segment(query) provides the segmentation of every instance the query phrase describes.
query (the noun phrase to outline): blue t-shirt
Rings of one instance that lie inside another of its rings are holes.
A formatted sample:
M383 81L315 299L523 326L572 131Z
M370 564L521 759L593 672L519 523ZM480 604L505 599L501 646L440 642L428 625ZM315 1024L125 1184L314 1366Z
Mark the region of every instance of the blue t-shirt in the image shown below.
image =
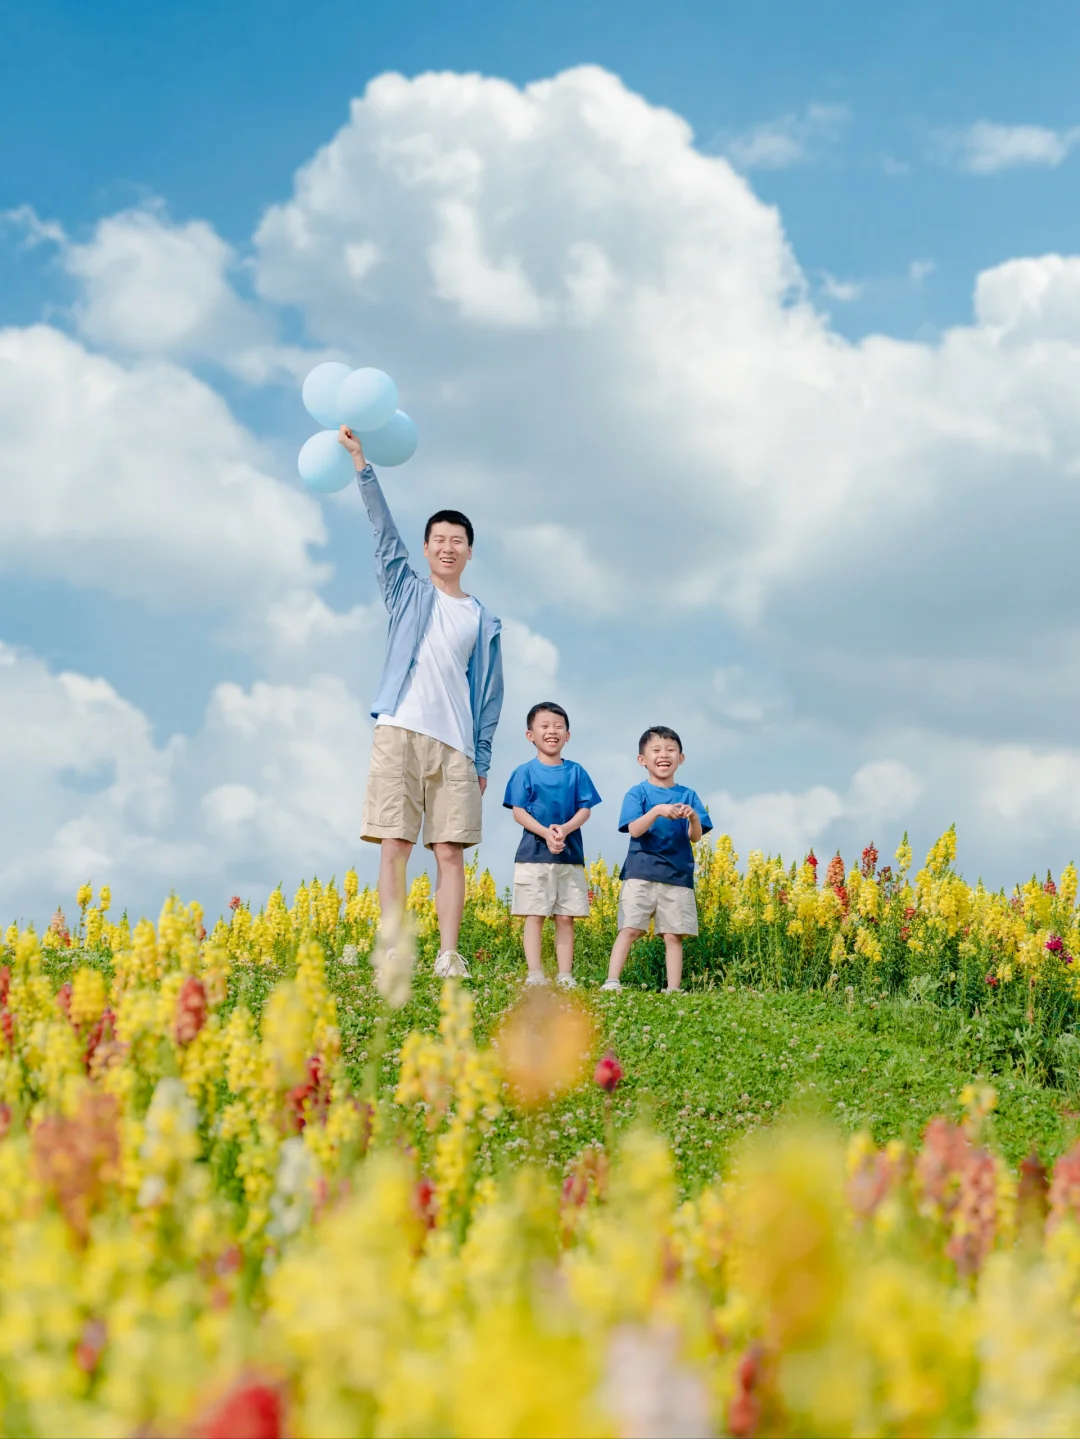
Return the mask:
M535 758L516 768L509 779L504 798L504 808L523 808L544 826L566 823L583 807L593 808L602 801L586 771L573 761L563 761L557 765L548 765ZM583 835L579 829L568 835L563 852L554 855L540 836L524 829L515 858L520 863L556 863L584 866Z
M640 879L693 888L694 860L689 834L689 820L658 817L651 827L638 838L631 838L627 858L621 870L621 879ZM660 787L646 781L630 788L623 801L619 823L620 832L627 832L630 823L660 804L689 804L700 818L703 832L709 832L713 826L702 801L695 791L685 786Z

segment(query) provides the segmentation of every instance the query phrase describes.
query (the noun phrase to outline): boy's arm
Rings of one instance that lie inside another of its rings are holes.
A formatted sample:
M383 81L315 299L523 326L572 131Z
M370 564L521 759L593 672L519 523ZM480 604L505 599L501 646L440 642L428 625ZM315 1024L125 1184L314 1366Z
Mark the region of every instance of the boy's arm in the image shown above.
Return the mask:
M408 562L408 554L374 471L364 455L359 437L343 425L339 432L339 440L352 456L358 477L358 484L375 536L375 564L376 574L386 607L391 612L397 603L403 583L414 574Z
M513 819L525 829L545 841L552 853L559 853L565 847L561 836L554 833L555 827L547 827L542 824L524 808L514 805L512 809Z
M697 843L702 837L703 833L703 829L701 821L696 811L691 810L689 817L689 838L692 843Z
M591 807L581 807L570 820L564 823L550 826L551 830L564 838L582 827L591 815Z
M662 804L653 807L640 817L630 821L626 829L632 838L637 838L649 830L658 818L672 818L676 817L673 813L676 806L669 804Z

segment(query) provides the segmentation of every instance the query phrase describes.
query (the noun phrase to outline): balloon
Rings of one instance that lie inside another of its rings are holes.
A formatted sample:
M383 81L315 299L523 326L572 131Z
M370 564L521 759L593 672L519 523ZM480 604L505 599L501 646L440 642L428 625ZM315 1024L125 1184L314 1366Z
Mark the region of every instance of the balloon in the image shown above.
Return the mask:
M337 410L340 416L334 423L342 423L359 432L374 432L388 423L395 413L398 398L397 387L389 376L380 370L372 368L361 368L353 371L341 380L337 394Z
M335 427L343 422L338 412L338 395L342 382L350 373L349 366L339 362L325 362L310 370L303 384L302 397L306 410L322 425Z
M333 493L345 489L355 477L355 467L351 456L339 442L337 430L323 430L312 436L301 448L298 459L298 469L301 477L310 489L323 493Z
M389 422L373 432L363 432L360 436L365 457L373 463L382 466L395 466L405 463L416 451L418 440L417 426L405 412L397 410Z

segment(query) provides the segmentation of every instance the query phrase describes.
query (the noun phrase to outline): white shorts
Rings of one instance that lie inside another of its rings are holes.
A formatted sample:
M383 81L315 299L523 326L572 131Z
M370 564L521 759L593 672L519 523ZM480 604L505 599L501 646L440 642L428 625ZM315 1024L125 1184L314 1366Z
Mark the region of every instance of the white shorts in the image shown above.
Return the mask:
M655 917L655 928L657 933L690 936L698 935L698 921L695 892L692 888L655 881L630 879L623 882L620 893L618 912L618 928L648 929L651 920Z
M512 914L520 916L561 916L588 917L590 912L587 880L584 868L578 865L537 862L515 863Z

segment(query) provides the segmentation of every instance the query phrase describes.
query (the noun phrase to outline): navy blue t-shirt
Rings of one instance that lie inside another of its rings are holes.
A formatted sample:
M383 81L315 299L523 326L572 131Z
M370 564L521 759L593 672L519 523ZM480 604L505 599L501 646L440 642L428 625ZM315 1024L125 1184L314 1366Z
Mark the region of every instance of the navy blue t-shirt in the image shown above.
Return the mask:
M638 838L631 838L627 858L621 869L621 879L640 879L693 888L694 860L689 834L689 820L658 817L651 827ZM659 804L688 804L695 810L701 822L703 832L709 832L713 826L702 801L695 791L685 786L659 787L645 780L628 791L623 801L619 823L620 832L627 832L630 823Z
M503 807L524 809L544 826L567 823L581 808L593 808L602 801L586 771L573 761L563 761L557 765L548 765L535 758L516 768L507 783ZM520 863L557 863L584 866L583 834L579 828L568 836L563 851L557 855L551 852L542 838L524 829L515 858Z

